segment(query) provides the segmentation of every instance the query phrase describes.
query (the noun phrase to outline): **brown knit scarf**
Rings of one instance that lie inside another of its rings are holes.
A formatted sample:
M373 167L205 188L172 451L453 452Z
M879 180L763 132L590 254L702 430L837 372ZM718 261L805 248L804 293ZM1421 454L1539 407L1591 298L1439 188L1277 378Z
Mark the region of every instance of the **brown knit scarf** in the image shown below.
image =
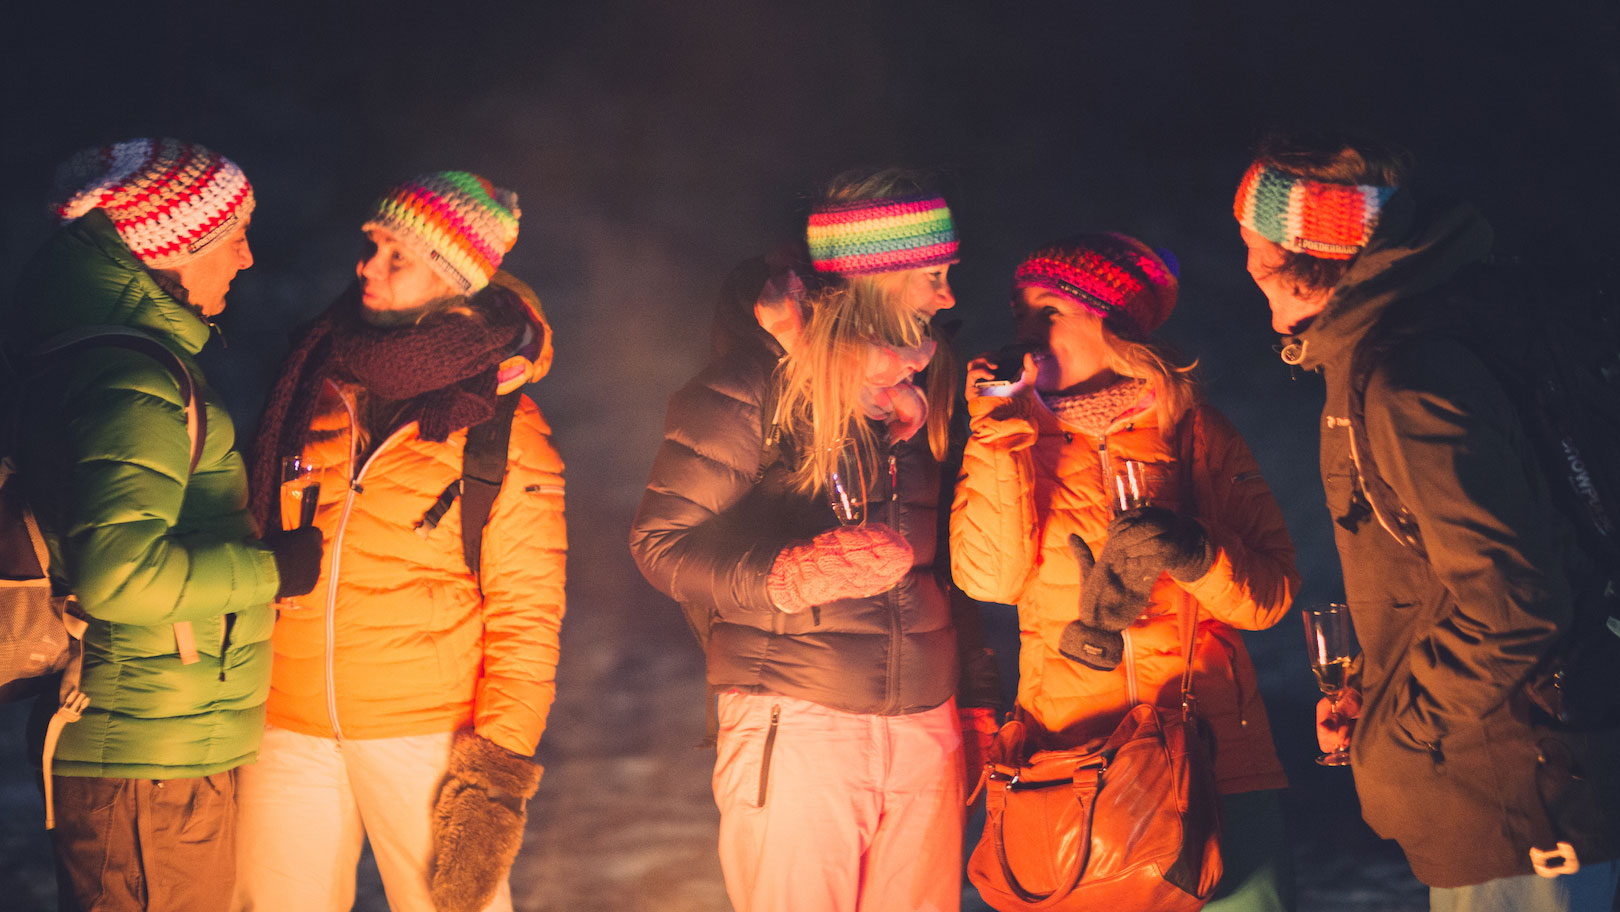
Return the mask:
M1067 396L1042 394L1041 398L1052 412L1062 421L1077 428L1088 437L1100 437L1115 420L1138 402L1147 387L1147 381L1137 378L1123 378L1108 386L1088 393Z
M361 318L359 286L355 283L309 326L288 358L265 406L252 452L251 480L252 510L262 529L274 527L278 468L282 458L302 451L322 386L329 377L358 384L374 397L404 402L397 425L417 421L421 439L443 442L452 431L478 424L494 414L498 365L510 354L521 333L525 311L516 294L492 284L471 299L471 304L484 318L454 311L432 313L413 326L385 328L371 326Z

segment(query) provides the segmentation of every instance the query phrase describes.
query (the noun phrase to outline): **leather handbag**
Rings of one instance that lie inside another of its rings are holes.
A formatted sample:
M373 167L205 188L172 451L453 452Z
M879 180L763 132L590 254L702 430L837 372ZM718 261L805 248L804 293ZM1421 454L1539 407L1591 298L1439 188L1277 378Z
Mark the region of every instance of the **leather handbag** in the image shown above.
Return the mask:
M1221 876L1219 808L1210 753L1192 694L1191 656L1197 622L1197 603L1188 597L1182 604L1183 702L1179 710L1144 704L1135 705L1105 742L1077 749L1038 751L1024 759L1025 724L1016 719L1003 726L993 751L1003 762L987 763L986 795L987 817L983 833L968 862L968 876L986 901L997 910L1051 910L1150 909L1163 912L1200 909L1211 896Z

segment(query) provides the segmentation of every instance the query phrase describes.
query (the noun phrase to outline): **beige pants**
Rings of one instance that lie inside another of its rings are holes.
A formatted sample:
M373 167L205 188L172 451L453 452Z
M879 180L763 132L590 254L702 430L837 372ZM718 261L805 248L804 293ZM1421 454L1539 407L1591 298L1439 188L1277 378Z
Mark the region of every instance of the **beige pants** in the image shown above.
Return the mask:
M453 733L368 740L338 740L301 734L274 727L267 728L257 762L240 768L236 910L340 912L353 906L357 866L364 840L370 842L392 912L432 912L428 875L432 855L431 808L448 766ZM509 885L504 882L485 912L511 912L512 903Z
M787 697L726 693L720 697L718 755L712 786L721 813L720 858L729 897L737 912L957 912L962 887L963 769L959 723L954 700L927 712L898 716L858 715Z
M57 827L50 832L57 857L59 890L64 893L62 907L89 912L123 912L127 910L180 910L212 912L226 908L232 888L235 770L202 777L161 780L55 776L53 786Z

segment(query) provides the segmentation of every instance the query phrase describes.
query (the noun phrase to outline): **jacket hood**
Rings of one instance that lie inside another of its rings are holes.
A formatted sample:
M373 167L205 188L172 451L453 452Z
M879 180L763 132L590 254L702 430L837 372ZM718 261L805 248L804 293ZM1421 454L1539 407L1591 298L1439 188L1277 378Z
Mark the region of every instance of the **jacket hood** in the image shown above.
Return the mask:
M195 312L164 290L121 240L107 216L97 209L55 231L23 269L8 324L16 333L8 343L21 352L61 332L89 325L117 325L145 330L190 355L196 355L209 340L211 327Z
M1334 289L1324 309L1305 330L1284 343L1285 360L1310 370L1345 357L1394 302L1419 295L1443 284L1464 267L1488 255L1494 236L1490 225L1472 205L1449 200L1420 203L1409 190L1401 190L1391 198L1373 238ZM1297 344L1297 355L1286 354Z
M531 330L525 334L517 352L505 359L499 367L498 394L505 394L523 385L537 381L549 372L554 353L552 332L537 294L525 283L505 271L498 271L491 276L490 284L514 293L523 303Z

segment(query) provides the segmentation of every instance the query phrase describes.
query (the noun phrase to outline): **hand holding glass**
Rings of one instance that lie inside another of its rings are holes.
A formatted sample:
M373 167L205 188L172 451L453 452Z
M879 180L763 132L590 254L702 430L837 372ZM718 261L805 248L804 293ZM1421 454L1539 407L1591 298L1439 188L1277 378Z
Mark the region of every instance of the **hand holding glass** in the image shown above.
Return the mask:
M280 508L282 529L287 531L307 527L313 524L321 486L322 469L299 456L288 456L281 460L280 489ZM290 599L282 599L280 603L283 608L297 608L296 604Z
M1348 607L1342 604L1333 603L1306 607L1302 612L1311 667L1322 693L1335 704L1345 689L1348 669L1353 656ZM1340 748L1317 758L1319 764L1327 766L1341 766L1349 763L1348 749Z

